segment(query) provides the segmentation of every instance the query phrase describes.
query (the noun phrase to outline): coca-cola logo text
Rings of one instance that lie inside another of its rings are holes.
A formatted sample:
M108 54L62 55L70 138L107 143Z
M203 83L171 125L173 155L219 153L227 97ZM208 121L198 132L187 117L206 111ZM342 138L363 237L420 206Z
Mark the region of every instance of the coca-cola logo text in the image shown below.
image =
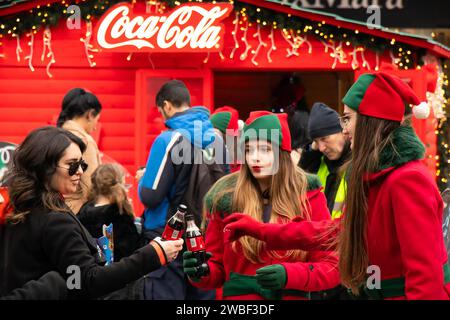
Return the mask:
M176 52L183 51L188 52L219 51L223 43L224 27L220 22L230 14L233 8L231 4L226 3L210 4L185 4L176 8L167 14L162 15L150 14L139 14L134 12L131 4L123 3L115 6L108 10L98 23L96 30L96 40L100 47L114 51L136 52L137 51L163 52L171 51Z

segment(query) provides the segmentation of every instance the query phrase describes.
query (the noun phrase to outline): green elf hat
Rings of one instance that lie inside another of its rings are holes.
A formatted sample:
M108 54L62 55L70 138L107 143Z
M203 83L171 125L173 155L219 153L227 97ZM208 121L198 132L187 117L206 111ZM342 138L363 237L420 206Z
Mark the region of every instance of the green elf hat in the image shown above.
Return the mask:
M277 113L277 114L267 111L255 111L250 113L250 117L246 120L241 140L243 142L253 139L266 139L266 140L279 145L281 149L286 151L291 152L291 137L287 119L287 113ZM277 139L274 141L271 139Z
M372 117L401 122L404 116L406 107L410 104L420 107L418 109L414 108L414 113L417 118L424 119L423 115L418 114L416 111L424 107L420 102L413 90L407 84L397 77L383 72L377 73L369 73L361 75L349 90L342 101L346 105L360 114Z
M215 110L215 112L211 115L210 120L214 128L220 130L224 134L228 134L234 136L238 136L238 125L239 115L238 111L234 108L229 106L225 106Z

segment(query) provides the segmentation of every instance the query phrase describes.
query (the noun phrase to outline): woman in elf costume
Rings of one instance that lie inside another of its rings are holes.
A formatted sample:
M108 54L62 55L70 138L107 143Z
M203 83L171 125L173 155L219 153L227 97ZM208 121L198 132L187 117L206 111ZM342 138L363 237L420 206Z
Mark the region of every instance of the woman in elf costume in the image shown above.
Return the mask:
M210 271L208 275L200 277L197 273L199 263L190 251L184 253L184 270L195 287L211 289L223 286L223 299L303 299L323 297L326 293L320 291L336 288L339 283L339 276L337 270L337 258L333 252L325 251L308 252L300 250L267 251L264 242L248 237L244 237L233 243L224 243L223 232L224 224L222 219L234 212L243 212L261 223L285 223L297 218L314 221L329 220L330 216L318 179L314 176L308 176L292 162L290 157L291 143L286 114L275 114L264 111L257 111L251 113L246 123L241 141L245 144L245 161L240 171L223 178L216 183L205 197L205 207L209 222L206 230L205 241L206 250L211 254L208 264Z
M442 232L443 203L434 180L421 160L424 155L424 148L410 124L410 119L404 116L408 104L418 105L419 101L410 87L398 78L384 73L363 74L352 87L344 98L344 114L341 119L344 129L351 139L352 159L349 176L345 213L343 218L333 224L326 222L315 223L306 221L282 225L263 225L240 214L230 216L226 221L225 237L230 241L238 239L241 235L250 235L260 240L267 241L267 248L274 250L295 248L305 250L328 248L333 245L332 240L338 236L335 242L339 255L339 269L342 283L357 295L364 293L371 299L450 299L450 270ZM380 286L371 285L376 283L374 276L381 280Z

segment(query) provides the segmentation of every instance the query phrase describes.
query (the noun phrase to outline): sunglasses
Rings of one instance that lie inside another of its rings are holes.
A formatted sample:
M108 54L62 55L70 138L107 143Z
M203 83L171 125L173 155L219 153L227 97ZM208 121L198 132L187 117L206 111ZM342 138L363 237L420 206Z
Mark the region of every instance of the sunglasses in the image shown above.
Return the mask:
M72 176L76 174L80 166L84 173L87 170L88 166L88 165L82 158L81 160L74 162L70 163L68 168L59 166L60 167L66 169L68 169L68 172L69 176Z

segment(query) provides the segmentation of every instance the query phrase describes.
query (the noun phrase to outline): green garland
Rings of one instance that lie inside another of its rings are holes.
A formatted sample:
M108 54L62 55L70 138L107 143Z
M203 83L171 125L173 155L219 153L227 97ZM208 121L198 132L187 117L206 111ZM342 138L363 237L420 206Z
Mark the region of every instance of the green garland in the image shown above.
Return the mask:
M390 40L376 37L361 33L357 33L353 30L346 29L297 17L291 16L238 1L234 1L235 10L239 12L245 12L250 21L272 26L276 24L277 28L282 28L297 30L304 35L311 35L324 41L332 39L337 42L350 43L355 47L361 46L379 53L383 53L388 49L392 50L395 56L400 59L399 66L406 69L415 67L421 52L411 46ZM85 20L89 20L93 17L99 17L113 5L120 2L132 2L128 0L88 0L83 2L66 0L64 4L59 2L24 12L5 17L0 26L0 35L11 35L16 34L20 35L32 31L37 31L46 26L53 26L57 25L60 19L68 19L72 14L72 12L67 12L67 7L73 4L78 5L81 11L81 17ZM160 0L170 7L175 7L177 5L193 1L185 0ZM203 0L203 2L213 2L213 0Z
M450 127L449 123L450 119L450 111L447 105L446 113L446 117L440 120L437 130L438 131L437 138L437 145L439 158L439 162L438 175L437 180L439 188L442 191L450 187ZM448 100L450 97L450 88L448 84L444 83L444 87L445 97ZM446 74L446 78L448 81L450 74L450 70L448 68L444 68L444 73ZM444 62L443 65L447 65Z

